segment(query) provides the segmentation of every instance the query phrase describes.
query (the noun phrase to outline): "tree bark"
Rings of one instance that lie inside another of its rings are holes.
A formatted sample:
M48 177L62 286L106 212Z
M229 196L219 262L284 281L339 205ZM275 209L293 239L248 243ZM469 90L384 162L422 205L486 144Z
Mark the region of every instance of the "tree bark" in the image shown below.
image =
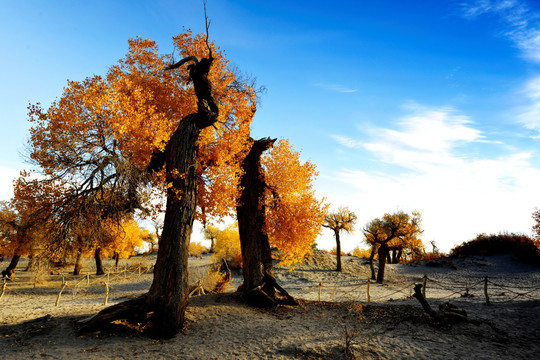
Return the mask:
M196 58L190 57L194 62L189 68L190 79L192 80L198 100L198 111L183 118L167 144L164 153L154 153L148 168L149 172L157 171L165 164L167 183L173 185L168 188L166 209L163 229L159 243L153 281L148 293L136 299L125 302L103 310L94 317L83 322L82 331L92 331L109 325L112 321L122 319L133 322L153 336L159 338L172 338L183 328L185 321L185 310L187 306L189 294L188 283L188 249L196 207L198 151L197 140L202 129L213 124L218 118L218 108L213 97L207 76L213 60L211 56L198 62ZM166 69L173 69L185 63L185 59Z
M341 256L341 246L339 234L339 230L337 229L334 230L336 242L336 260L337 264L336 267L336 271L340 272L342 271Z
M102 260L101 255L101 248L96 248L94 253L94 257L96 266L96 275L102 275L106 272L104 272Z
M76 259L75 260L75 264L74 268L73 275L79 275L81 274L82 266L82 255L83 249L81 248L80 247L77 251Z
M276 295L277 288L290 304L297 302L278 285L274 277L273 261L268 236L265 231L265 214L264 193L267 186L264 179L260 162L261 154L273 145L276 139L264 138L254 141L250 150L242 164L243 173L240 183L241 191L240 202L237 208L237 214L243 264L242 269L244 281L241 289L246 300L256 306L273 306L280 302Z
M14 275L15 271L15 269L17 266L20 259L20 254L16 250L6 270L2 271L2 277L5 277L10 278Z
M119 254L118 252L114 252L113 258L115 261L115 269L116 273L118 271L119 259Z
M385 267L388 254L388 246L385 242L379 246L378 252L379 262L377 277L376 282L379 283L383 283L384 281Z

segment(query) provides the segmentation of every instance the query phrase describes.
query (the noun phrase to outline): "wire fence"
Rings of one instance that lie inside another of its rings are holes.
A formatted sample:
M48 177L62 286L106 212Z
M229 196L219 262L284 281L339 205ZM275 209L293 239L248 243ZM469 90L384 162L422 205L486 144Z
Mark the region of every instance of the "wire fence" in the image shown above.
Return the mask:
M54 306L59 307L68 295L72 296L67 300L74 300L87 297L94 301L98 300L106 306L112 293L117 297L127 297L142 290L142 286L136 287L128 285L142 281L141 277L152 273L153 266L140 266L128 268L117 271L110 269L103 275L92 275L87 273L81 275L57 276L41 284L38 275L26 281L9 282L6 278L0 285L0 307L19 306L31 300L36 296L55 295ZM479 299L486 304L499 303L526 300L540 300L540 284L531 285L517 284L515 279L510 279L483 277L471 277L463 281L430 277L425 274L421 281L423 285L422 292L426 298L445 299ZM355 301L378 302L408 299L412 298L414 286L419 283L418 279L402 284L385 285L373 283L370 279L350 279L340 283L319 283L299 284L286 286L287 290L295 297L314 300L337 302L354 300ZM199 280L197 287L191 292L190 296L205 293ZM58 287L51 287L51 282L58 282ZM145 281L151 281L148 277Z
M148 274L153 270L153 266L142 266L140 265L134 268L125 268L119 271L109 268L107 272L101 275L92 275L88 273L77 275L64 275L48 276L45 281L37 273L32 276L26 281L11 281L5 278L2 281L0 289L0 306L4 308L19 306L39 296L50 295L56 295L54 304L57 308L61 303L62 295L66 296L66 293L71 293L71 301L77 298L93 296L101 296L103 305L107 305L111 290L119 290L116 295L128 295L130 291L121 288L124 284L134 280L139 281L141 277ZM51 286L51 284L62 281L58 287ZM7 302L7 295L11 298Z
M530 286L521 284L505 283L501 281L492 280L488 277L480 278L474 277L462 282L432 278L425 275L422 282L422 291L425 297L439 299L469 299L476 298L489 305L493 303L502 303L521 300L540 300L540 284ZM375 283L369 280L359 280L353 284L328 285L321 283L308 286L304 285L288 287L288 291L298 297L312 299L316 296L317 300L336 302L350 300L373 302L378 302L412 298L414 286L420 281L411 281L398 286L389 286Z

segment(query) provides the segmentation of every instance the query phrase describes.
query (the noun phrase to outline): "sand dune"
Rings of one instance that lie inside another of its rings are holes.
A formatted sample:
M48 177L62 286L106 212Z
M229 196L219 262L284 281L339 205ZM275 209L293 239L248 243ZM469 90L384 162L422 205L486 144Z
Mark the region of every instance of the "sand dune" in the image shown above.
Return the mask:
M297 266L294 271L277 266L276 278L291 294L300 299L300 306L292 307L285 306L270 310L254 309L242 303L234 291L241 281L240 273L236 273L227 293L191 297L187 313L188 323L184 331L172 340L156 341L127 332L101 333L79 336L75 333L73 322L104 308L105 282L110 283L109 305L147 291L152 279L150 267L154 259L138 257L122 261L120 272L100 277L70 276L67 269L56 275L23 272L24 262L20 265L17 279L7 283L5 293L0 302L0 358L11 359L43 358L60 359L340 359L355 357L359 359L538 359L540 350L540 269L514 261L508 256L466 258L437 266L396 264L388 266L386 285L370 284L369 293L371 302L367 302L367 282L369 268L363 259L344 257L344 272L334 272L335 258L319 251L305 263ZM469 318L485 319L494 324L499 332L488 326L463 323L451 325L434 323L424 312L416 299L411 298L412 285L423 281L425 274L427 278L426 297L433 307L447 300L467 310ZM192 283L203 277L210 258L190 259ZM488 294L491 305L486 307L484 288L487 276ZM58 294L62 286L62 277L68 282L59 300ZM89 261L85 269L94 271Z

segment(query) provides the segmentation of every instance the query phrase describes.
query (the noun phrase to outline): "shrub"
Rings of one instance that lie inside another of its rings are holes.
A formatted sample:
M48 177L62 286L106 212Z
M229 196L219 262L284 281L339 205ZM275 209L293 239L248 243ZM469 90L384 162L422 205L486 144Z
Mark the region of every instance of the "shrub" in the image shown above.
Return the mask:
M208 249L203 245L199 242L190 242L189 247L189 255L194 257L201 258L203 254L204 254L208 253Z
M353 250L352 255L353 256L361 258L369 258L371 254L371 250L363 249L361 249L357 247Z
M218 233L216 237L213 257L216 263L221 263L222 259L226 260L231 269L239 269L242 265L242 258L240 240L237 226L236 224L228 227Z
M538 242L525 235L510 233L504 233L500 234L479 234L475 239L465 242L451 250L451 257L475 255L479 255L514 254L519 260L540 265L540 248L537 246Z

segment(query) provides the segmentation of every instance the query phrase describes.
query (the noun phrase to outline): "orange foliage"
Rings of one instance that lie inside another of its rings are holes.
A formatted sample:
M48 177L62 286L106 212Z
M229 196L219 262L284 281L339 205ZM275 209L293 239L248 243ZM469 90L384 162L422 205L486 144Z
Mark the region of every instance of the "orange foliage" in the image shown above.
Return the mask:
M353 256L361 258L369 258L371 253L371 250L363 249L357 247L353 250L352 255Z
M160 54L154 41L138 38L129 40L129 50L125 57L109 69L105 76L94 76L79 82L69 81L60 99L53 102L46 111L37 104L29 106L30 121L34 123L31 129L31 156L47 175L61 175L69 180L83 177L83 183L88 186L95 181L84 183L84 176L98 177L100 171L118 176L108 176L98 179L105 187L118 183L126 188L132 185L125 181L137 181L138 173L146 168L154 152L162 150L182 118L197 110L196 97L185 68L175 71L162 71L171 60L169 56ZM220 108L219 117L215 126L204 129L199 140L201 172L199 188L199 205L202 210L197 217L205 222L207 216L222 216L231 214L237 189L238 154L242 152L249 136L249 128L255 109L256 95L252 86L240 83L230 69L224 54L211 43L214 60L209 76L214 96ZM194 36L188 31L173 38L175 48L181 56L208 57L208 50L204 35ZM129 168L128 180L118 182L119 174ZM155 184L165 188L164 175L153 179Z
M337 249L335 246L333 249L329 251L329 254L333 255L337 255ZM348 254L344 253L346 252L340 251L340 255L342 256L346 256Z
M230 268L234 269L242 267L242 260L241 247L237 224L233 224L224 229L215 232L215 241L214 254L213 256L217 264L224 258L228 263Z
M323 219L327 206L323 200L318 200L312 187L312 183L317 174L314 164L308 161L303 164L300 160L300 153L295 151L287 140L282 139L263 157L261 162L264 169L264 175L268 187L266 195L266 230L271 246L279 248L281 264L288 265L301 261L312 252L312 244L320 233Z

